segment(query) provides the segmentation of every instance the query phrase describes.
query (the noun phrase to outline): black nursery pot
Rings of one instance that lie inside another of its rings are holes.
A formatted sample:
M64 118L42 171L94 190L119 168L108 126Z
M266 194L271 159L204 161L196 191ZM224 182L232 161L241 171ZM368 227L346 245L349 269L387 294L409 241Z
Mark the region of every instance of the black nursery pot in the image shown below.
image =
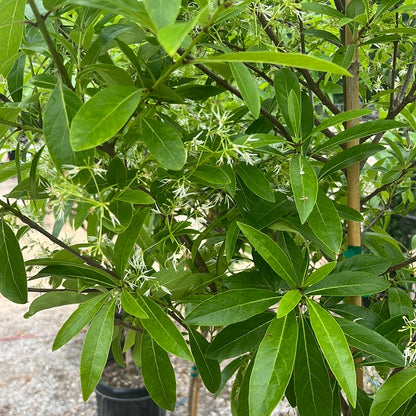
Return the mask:
M165 416L166 411L157 406L150 397L146 389L144 388L115 388L107 385L100 382L96 387L96 395L98 416Z

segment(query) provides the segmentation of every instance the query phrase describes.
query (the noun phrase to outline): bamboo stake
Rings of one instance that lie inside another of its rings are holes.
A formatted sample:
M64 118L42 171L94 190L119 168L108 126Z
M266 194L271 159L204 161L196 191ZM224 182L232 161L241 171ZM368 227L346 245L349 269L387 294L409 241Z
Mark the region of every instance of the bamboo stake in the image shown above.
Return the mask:
M344 77L344 107L345 111L360 109L359 94L359 68L360 68L358 47L355 44L355 51L353 60L348 71L352 74L351 78ZM348 167L346 172L347 178L347 205L360 213L360 174L361 168L359 162ZM361 247L361 233L360 222L348 220L348 247ZM344 45L350 45L354 44L353 35L348 25L345 25ZM356 373L356 381L359 388L363 389L363 374L361 369L357 368ZM349 297L349 303L359 306L362 306L361 297L357 296ZM347 122L346 128L349 128L360 123L358 118ZM347 149L359 145L359 140L353 140L347 143ZM345 11L351 2L353 0L345 0Z

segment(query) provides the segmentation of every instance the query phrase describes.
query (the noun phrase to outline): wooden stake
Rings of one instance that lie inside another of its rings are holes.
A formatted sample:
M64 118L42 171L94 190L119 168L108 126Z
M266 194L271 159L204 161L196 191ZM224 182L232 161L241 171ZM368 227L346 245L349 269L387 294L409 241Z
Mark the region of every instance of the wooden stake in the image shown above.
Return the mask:
M344 77L344 111L355 110L360 109L359 94L359 68L360 68L358 47L355 44L355 51L353 60L348 71L352 74L352 78ZM348 167L346 172L347 178L347 198L348 206L360 212L360 174L361 168L359 162ZM348 220L348 247L361 247L361 227L359 222ZM344 45L350 45L354 44L353 35L348 25L345 25ZM363 372L358 368L356 372L357 387L363 388ZM361 297L357 296L349 297L349 303L359 306L362 306ZM347 143L347 149L359 145L359 140L353 140ZM359 124L359 118L347 122L346 128ZM349 4L353 0L345 0L345 11Z

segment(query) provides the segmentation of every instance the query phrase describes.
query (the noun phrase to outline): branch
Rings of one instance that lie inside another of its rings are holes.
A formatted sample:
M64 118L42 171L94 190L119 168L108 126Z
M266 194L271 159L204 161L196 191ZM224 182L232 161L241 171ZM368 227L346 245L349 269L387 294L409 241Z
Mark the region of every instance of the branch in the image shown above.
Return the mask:
M41 15L37 6L34 0L27 0L32 10L35 17L37 26L39 29L48 47L48 49L51 54L65 85L73 91L74 91L74 87L73 87L69 76L61 57L57 51L51 37L50 36L47 27L45 23L45 17Z
M30 131L34 133L38 133L42 134L44 132L41 129L27 125L17 123L2 119L0 119L0 124L6 125L11 127L15 127L17 129L21 131Z
M402 262L392 266L388 269L387 270L385 273L389 273L400 269L413 263L416 262L416 256L412 256L412 257Z
M276 34L273 30L270 25L270 22L262 12L256 11L255 13L260 22L261 25L267 35L277 48L282 49L283 49L284 45L282 41L280 41Z
M31 228L37 231L46 237L55 244L79 258L83 260L87 264L95 268L103 271L120 280L119 276L115 272L104 267L100 264L91 258L83 255L72 247L68 245L50 233L45 229L20 212L18 209L5 202L0 199L0 206L6 210L26 224Z

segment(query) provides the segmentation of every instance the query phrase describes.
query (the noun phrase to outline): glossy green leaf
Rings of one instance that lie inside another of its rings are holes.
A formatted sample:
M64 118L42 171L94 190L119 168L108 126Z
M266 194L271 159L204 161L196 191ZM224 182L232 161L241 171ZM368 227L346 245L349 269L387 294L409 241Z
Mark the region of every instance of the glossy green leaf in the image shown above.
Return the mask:
M383 14L398 3L400 3L400 0L381 0L378 5L376 12L373 17L374 22L375 21L379 20L379 18L383 16Z
M144 0L144 4L147 11L153 23L157 30L174 23L179 13L181 5L181 0L170 0L167 2L163 0Z
M207 165L198 166L193 172L192 177L194 181L210 186L216 186L223 187L223 186L231 183L230 177L219 168L215 166Z
M198 20L198 15L195 18L187 22L179 22L167 25L158 30L157 36L159 41L162 46L170 56L173 56L181 46L185 38L193 28Z
M328 6L318 3L314 3L310 2L312 3L301 3L301 5L302 9L308 11L316 13L330 16L335 17L341 19L345 18L345 15L340 12L336 9L332 7Z
M308 300L308 308L312 327L321 349L331 370L347 397L352 406L355 407L357 393L357 389L354 362L346 339L341 329L331 314L314 301Z
M55 165L60 169L65 165L77 165L76 155L71 146L70 139L70 124L76 113L83 104L77 95L66 87L59 81L52 92L45 108L44 119L44 130L45 140L50 154Z
M351 408L351 416L368 416L369 414L372 403L372 399L368 396L366 392L365 392L359 388L357 391L357 399L356 408Z
M315 284L321 281L322 280L333 270L337 263L335 262L330 262L321 266L311 274L308 277L305 282L305 286L310 286Z
M1 123L3 122L1 121L12 122L16 122L17 117L21 113L21 109L19 108L5 107L0 107L0 137L2 137L6 134L10 127L9 125ZM3 167L3 164L0 166Z
M28 301L27 279L24 261L20 247L16 237L14 233L4 219L0 219L0 259L2 259L2 264L0 268L0 293L5 297L13 302L23 304Z
M148 333L144 332L141 339L141 370L146 389L154 402L159 406L165 409L174 411L176 402L176 383L175 374L167 352L160 347L151 337Z
M186 162L186 152L181 137L177 131L168 125L158 120L150 119L143 119L142 121L143 139L146 146L154 157L165 169L180 170Z
M202 59L197 59L191 63L207 63L207 64L216 62L220 63L227 62L242 62L265 63L285 66L301 68L338 74L347 76L351 76L348 71L341 67L323 59L299 53L287 53L264 51L248 51L244 52L238 52L218 55Z
M78 151L93 148L103 143L113 137L123 127L135 110L140 100L140 91L133 87L121 86L115 86L106 88L101 90L82 106L73 118L70 130L70 142L74 151Z
M404 127L406 124L393 120L377 120L373 121L370 121L353 126L339 133L325 142L315 150L316 153L320 151L325 150L333 146L339 145L345 143L349 141L363 138L371 136L378 133L397 128Z
M70 291L66 291L64 292L53 292L45 293L34 299L31 303L28 312L25 313L24 318L28 318L32 316L36 313L40 311L48 309L65 305L84 303L90 296L76 292Z
M316 29L307 29L302 32L305 36L307 36L316 37L327 41L337 46L342 46L342 43L338 37L329 31Z
M337 273L332 273L324 279L305 290L305 293L309 295L316 294L334 296L363 296L385 291L389 286L389 282L375 274L366 272L356 271L344 271Z
M221 371L218 359L207 358L206 353L209 343L202 334L190 328L189 331L189 341L192 353L195 360L195 364L205 386L211 393L215 393L219 388L221 380Z
M335 206L341 219L349 220L359 222L363 222L364 218L361 213L357 212L356 210L352 208L342 204L334 203Z
M12 97L14 102L22 101L23 91L24 76L26 61L26 55L22 55L17 59L16 59L7 77L7 84L9 92Z
M144 319L148 318L147 314L142 308L139 304L134 296L128 291L124 288L123 287L121 297L120 299L122 308L129 314L139 318Z
M408 293L402 289L395 287L390 287L388 291L388 302L390 315L391 317L399 315L400 316L406 316L413 320L414 313L414 309L410 298Z
M315 171L309 160L300 154L297 154L292 157L290 164L290 182L294 197L296 207L302 224L307 220L315 205L318 194L318 183Z
M136 212L132 218L129 225L122 233L118 235L114 248L113 260L117 273L121 276L123 276L126 267L131 254L133 250L137 240L139 236L139 233L149 213L149 209L141 209Z
M244 64L240 62L230 63L230 68L232 72L235 82L236 82L243 99L251 114L256 120L260 116L260 99L259 90L257 85L248 68Z
M107 169L106 176L107 182L111 185L115 185L121 188L124 186L127 180L127 170L122 160L117 156L110 161Z
M217 334L207 349L206 352L207 357L221 361L252 351L259 345L272 319L274 318L275 314L270 312L266 312L255 316L254 316L244 321L229 325Z
M118 200L134 204L143 205L151 205L155 203L155 201L151 195L144 191L138 190L133 190L127 189L117 196Z
M241 230L255 249L277 274L289 283L296 287L296 273L285 252L280 248L278 244L265 234L248 225L238 222L237 224Z
M390 416L404 404L409 399L416 394L416 368L407 368L390 377L382 386L376 395L373 403L371 407L369 416Z
M286 293L282 298L279 304L276 317L279 319L285 316L295 308L298 304L302 297L302 295L300 291L296 289L295 289Z
M116 297L104 306L97 314L92 321L85 337L81 355L80 366L81 388L84 401L88 399L93 392L101 377L104 368L108 358L108 354L112 340L112 336L114 328L114 316L116 304Z
M264 311L277 302L278 296L272 291L260 289L237 289L225 291L209 298L198 305L186 316L185 323L192 325L217 326L228 325L245 320Z
M371 329L374 329L383 322L381 316L370 309L350 304L345 303L332 306L328 309L345 318L367 327Z
M226 385L228 381L239 368L244 365L248 358L247 356L241 356L232 361L222 370L221 375L221 382L219 387L217 391L214 395L215 400L222 391Z
M242 165L237 166L235 170L238 175L243 181L246 186L255 194L261 198L271 202L275 202L274 194L270 183L258 167L244 164L240 164Z
M375 331L356 322L341 318L335 318L343 331L349 344L350 345L376 357L380 358L384 361L389 362L397 366L404 366L404 358L402 352L391 342Z
M0 48L0 74L6 77L13 66L18 54L23 34L24 28L23 24L26 1L24 0L0 0L0 44L4 46Z
M157 343L166 351L184 359L189 361L193 361L193 358L188 348L185 340L180 331L165 312L153 301L147 297L137 296L136 300L141 308L142 308L149 318L141 321L143 326L153 339Z
M228 227L227 229L224 243L226 259L227 262L230 262L234 253L235 248L238 237L239 231L236 220L234 220Z
M296 314L293 312L280 319L275 318L271 323L260 345L256 355L253 368L250 379L249 390L249 402L250 414L255 415L268 415L271 413L283 396L292 374L298 337L298 326L296 318Z
M299 338L297 347L296 358L294 369L294 386L297 408L300 416L333 416L332 409L332 394L331 381L328 370L321 352L312 331L304 318L301 318L299 325Z
M339 153L332 158L324 165L319 174L319 178L322 179L327 176L335 172L353 164L359 162L368 158L378 152L385 149L383 146L369 143L365 143L350 148Z
M85 327L90 322L106 301L109 295L107 292L101 295L95 296L79 306L64 323L56 335L52 348L53 351L57 350L67 343Z
M388 259L368 254L360 254L349 258L345 258L345 259L337 263L335 270L336 272L347 271L347 270L354 271L361 271L371 273L376 275L380 275L384 273L390 267L391 263Z

